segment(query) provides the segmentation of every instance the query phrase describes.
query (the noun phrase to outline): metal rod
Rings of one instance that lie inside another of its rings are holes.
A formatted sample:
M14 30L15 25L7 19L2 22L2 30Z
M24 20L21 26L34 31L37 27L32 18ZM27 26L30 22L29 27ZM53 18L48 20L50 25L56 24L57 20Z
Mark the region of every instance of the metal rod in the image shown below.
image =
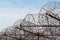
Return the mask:
M21 25L21 27L60 27L60 25L23 25L25 24Z
M60 19L54 16L49 13L46 13L46 15L50 16L50 17L55 19L59 21L60 21Z

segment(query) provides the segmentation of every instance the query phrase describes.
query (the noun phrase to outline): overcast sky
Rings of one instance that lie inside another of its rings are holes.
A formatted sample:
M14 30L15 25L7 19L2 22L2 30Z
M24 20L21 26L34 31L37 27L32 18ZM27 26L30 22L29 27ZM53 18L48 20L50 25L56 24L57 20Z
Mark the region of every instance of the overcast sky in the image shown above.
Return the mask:
M22 19L28 14L40 13L39 12L40 8L46 3L50 1L53 1L51 0L0 0L0 31L5 28L14 24L14 22L18 20L18 19ZM58 0L57 0L55 1L60 1Z

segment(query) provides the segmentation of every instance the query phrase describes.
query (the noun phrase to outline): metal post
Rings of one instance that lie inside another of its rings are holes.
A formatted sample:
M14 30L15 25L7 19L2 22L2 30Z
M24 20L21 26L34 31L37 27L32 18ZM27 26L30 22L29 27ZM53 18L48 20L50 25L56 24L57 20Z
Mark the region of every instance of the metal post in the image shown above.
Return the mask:
M38 40L39 40L39 28L38 30L38 34L37 37L38 35Z

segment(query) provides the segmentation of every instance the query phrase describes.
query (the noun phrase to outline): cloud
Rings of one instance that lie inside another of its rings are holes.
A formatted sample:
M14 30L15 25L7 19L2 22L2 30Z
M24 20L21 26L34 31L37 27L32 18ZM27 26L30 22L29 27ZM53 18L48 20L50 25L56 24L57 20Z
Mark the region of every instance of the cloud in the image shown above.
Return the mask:
M40 9L40 7L46 3L47 2L49 2L47 0L43 1L45 0L27 0L29 1L25 0L0 0L0 30L2 30L2 29L7 27L13 25L15 21L19 20L17 19L22 19L28 14L35 14L39 13Z

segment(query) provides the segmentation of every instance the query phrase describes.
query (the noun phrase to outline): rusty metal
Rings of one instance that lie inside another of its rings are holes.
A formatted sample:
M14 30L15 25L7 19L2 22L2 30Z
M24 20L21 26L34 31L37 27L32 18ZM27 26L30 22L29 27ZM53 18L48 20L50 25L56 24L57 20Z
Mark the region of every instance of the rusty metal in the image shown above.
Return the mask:
M60 25L20 25L23 27L33 27L31 26L36 27L60 27Z

